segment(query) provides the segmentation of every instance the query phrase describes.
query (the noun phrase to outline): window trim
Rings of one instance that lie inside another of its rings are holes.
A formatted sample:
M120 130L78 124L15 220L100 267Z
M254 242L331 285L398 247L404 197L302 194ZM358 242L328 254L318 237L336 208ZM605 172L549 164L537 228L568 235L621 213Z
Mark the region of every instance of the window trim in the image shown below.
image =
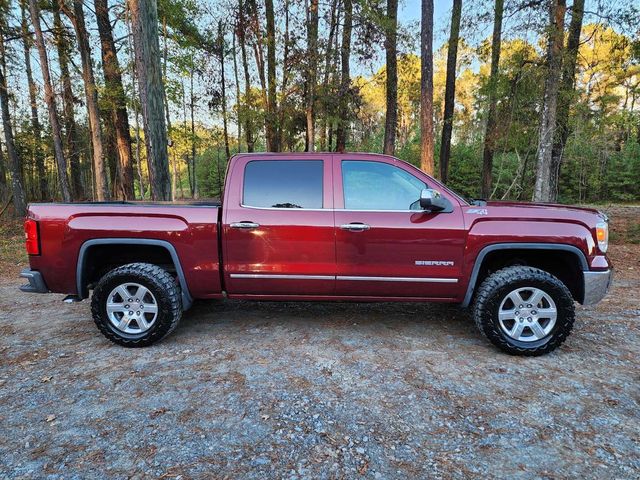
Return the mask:
M359 159L341 158L339 161L341 187L342 199L344 208L338 209L334 209L335 211L346 212L362 212L397 213L430 213L423 210L399 209L358 209L346 208L346 202L344 178L344 171L343 166L344 162L378 163L386 165L393 168L396 168L412 176L424 184L426 188L430 188L428 183L407 170L397 165L383 161L368 159ZM449 212L440 212L444 214Z
M239 205L241 208L245 208L261 210L281 210L289 212L296 211L326 211L331 209L324 208L325 202L325 177L326 162L324 158L310 159L287 159L269 158L267 159L249 159L244 165L242 169L242 181L240 191L240 200ZM319 162L321 165L321 202L323 206L322 208L307 208L303 207L299 208L275 207L264 207L244 204L246 177L246 170L249 165L257 162L306 162L304 163Z
M249 209L264 210L282 210L290 212L293 211L314 211L319 212L323 211L338 212L371 212L392 213L390 212L399 213L409 213L414 214L431 213L424 210L364 210L340 208L300 208L267 207L257 207L240 203L240 207ZM439 213L451 213L447 211L436 212Z

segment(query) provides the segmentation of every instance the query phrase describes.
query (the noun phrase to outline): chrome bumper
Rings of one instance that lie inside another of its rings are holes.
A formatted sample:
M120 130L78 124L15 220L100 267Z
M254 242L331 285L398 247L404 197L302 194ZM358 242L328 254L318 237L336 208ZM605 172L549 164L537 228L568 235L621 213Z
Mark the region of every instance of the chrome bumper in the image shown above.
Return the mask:
M29 284L23 285L20 288L21 291L29 293L48 293L49 291L40 272L28 269L23 269L20 274L20 277L25 278L29 281Z
M583 271L584 285L584 296L582 304L585 305L594 305L602 300L611 286L613 273L611 269L606 271Z

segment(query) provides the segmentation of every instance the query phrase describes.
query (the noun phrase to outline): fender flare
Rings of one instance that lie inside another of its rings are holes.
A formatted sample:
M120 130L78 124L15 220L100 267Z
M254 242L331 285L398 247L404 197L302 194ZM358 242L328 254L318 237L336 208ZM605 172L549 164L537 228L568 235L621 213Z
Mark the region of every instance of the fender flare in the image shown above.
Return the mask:
M101 239L93 239L85 241L81 246L78 255L76 270L76 283L78 296L83 299L88 297L88 290L84 284L83 279L84 274L85 258L88 249L97 245L146 245L162 247L168 251L175 266L178 280L181 287L182 304L183 310L187 310L193 305L193 299L190 294L184 273L175 247L167 241L154 239L130 238L105 238Z
M464 308L470 305L473 294L475 290L480 268L487 254L500 250L514 250L518 249L525 250L544 250L565 251L574 254L577 258L583 271L589 271L588 263L585 255L578 247L566 244L546 243L522 243L514 242L512 243L501 243L489 245L480 250L476 258L467 289L462 305Z

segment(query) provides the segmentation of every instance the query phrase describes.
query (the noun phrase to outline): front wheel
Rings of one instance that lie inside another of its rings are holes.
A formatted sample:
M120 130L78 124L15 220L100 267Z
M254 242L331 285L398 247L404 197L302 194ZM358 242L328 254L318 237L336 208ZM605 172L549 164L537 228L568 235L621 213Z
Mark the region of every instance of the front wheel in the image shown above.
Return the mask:
M155 265L143 263L132 263L115 268L101 278L93 293L91 305L93 319L99 329L109 340L126 347L142 347L150 345L165 337L175 329L182 315L182 308L180 288L174 277L165 270Z
M575 315L573 298L569 290L559 279L547 272L536 268L521 266L513 266L498 271L486 278L478 290L473 310L474 319L481 332L496 346L509 354L533 356L543 355L552 351L562 344L572 330Z

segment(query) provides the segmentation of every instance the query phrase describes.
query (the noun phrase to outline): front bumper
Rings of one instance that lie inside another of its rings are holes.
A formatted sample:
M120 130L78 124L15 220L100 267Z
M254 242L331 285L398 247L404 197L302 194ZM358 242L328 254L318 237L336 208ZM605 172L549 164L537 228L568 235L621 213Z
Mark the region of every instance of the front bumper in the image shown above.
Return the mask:
M612 283L613 271L611 270L604 271L583 271L584 285L584 298L582 304L585 305L593 305L601 301L607 293Z
M28 279L29 283L20 287L20 291L31 293L48 293L49 291L40 272L26 268L28 269L21 270L20 277Z

